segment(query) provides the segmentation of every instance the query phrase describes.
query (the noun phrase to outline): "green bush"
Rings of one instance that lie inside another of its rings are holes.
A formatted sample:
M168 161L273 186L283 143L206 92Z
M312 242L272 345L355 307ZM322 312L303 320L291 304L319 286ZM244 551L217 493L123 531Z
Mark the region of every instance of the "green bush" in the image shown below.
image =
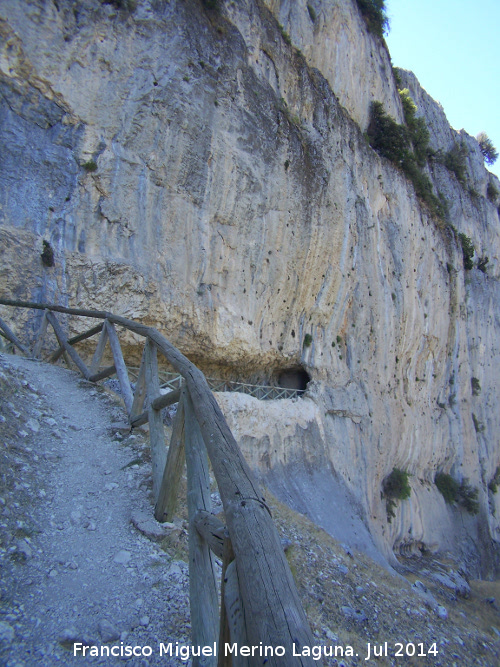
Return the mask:
M472 514L479 514L479 504L477 500L478 494L478 489L469 485L467 479L464 479L459 487L458 494L457 503L467 511Z
M402 84L401 76L400 75L398 69L393 66L392 67L392 72L394 80L398 89L399 89Z
M495 148L492 142L489 138L485 132L480 132L476 138L479 144L480 149L485 161L489 165L493 165L496 161L498 157L498 152Z
M473 266L473 257L475 253L475 249L470 238L466 235L464 233L460 233L459 236L462 248L464 268L466 270L472 270Z
M453 504L456 500L460 484L450 475L442 472L436 474L434 482L444 499L448 504Z
M398 91L402 104L406 122L407 122L408 126L412 120L415 116L417 110L417 106L411 97L408 89L399 89Z
M395 120L386 113L382 103L377 101L372 101L370 109L370 121L367 130L368 137L371 145L377 152L399 166L401 166L408 154L410 147L407 129L403 125L399 125Z
M137 0L104 0L102 4L108 4L112 5L117 9L126 10L130 12L134 12L137 7Z
M413 184L417 195L426 203L433 214L444 220L448 213L448 207L446 201L442 195L436 196L433 192L431 181L421 169L426 162L429 134L424 120L414 116L416 108L406 90L401 92L405 115L409 120L410 128L399 124L385 112L382 102L373 101L370 108L370 120L367 130L368 139L372 148L402 169Z
M89 160L81 165L84 170L88 172L94 172L98 169L97 163L93 160Z
M307 4L307 8L311 21L314 23L316 19L316 13L314 8L309 4Z
M312 343L312 335L310 334L305 334L303 345L305 347L310 347Z
M279 28L282 36L285 42L289 45L291 45L291 39L289 35L281 24L279 24Z
M409 483L409 473L395 467L390 474L385 479L383 483L383 490L384 496L399 500L408 499L411 494L411 489Z
M54 253L53 249L49 242L43 239L43 250L41 254L41 259L44 266L49 267L54 267L55 264Z
M417 107L411 97L408 89L399 90L400 98L402 103L406 124L409 130L410 138L414 153L415 159L419 167L424 167L427 161L427 154L430 135L424 118L416 116Z
M428 153L428 147L430 136L424 117L416 117L412 123L411 132L411 138L416 158L419 166L423 167L427 163Z
M449 504L456 504L460 506L470 513L476 515L479 511L479 504L477 500L478 493L478 489L471 486L465 477L459 484L451 475L444 473L437 473L434 480L437 487L444 499Z
M409 473L397 468L393 468L392 472L383 480L382 487L382 496L386 498L386 506L387 516L389 523L395 515L394 510L397 500L401 500L408 499L411 494L411 488L409 484Z
M496 494L498 490L498 486L500 485L500 466L497 466L495 473L491 481L489 482L488 487L490 491L494 494Z
M477 268L486 274L487 272L487 264L489 263L489 259L488 256L483 256L485 257L478 258Z
M386 13L385 0L356 0L361 13L370 32L382 38L385 32L388 32L389 26L389 21Z
M479 396L481 392L481 388L479 380L477 377L472 377L471 380L471 387L473 396Z
M479 421L475 414L473 412L472 417L472 418L475 430L478 434L484 432L485 428L483 423Z
M466 162L465 162L467 151L464 144L455 143L452 149L445 154L443 162L444 166L455 175L457 179L461 184L465 184L466 174Z
M487 196L488 200L494 204L495 204L499 194L499 192L495 186L492 182L488 182L487 189Z

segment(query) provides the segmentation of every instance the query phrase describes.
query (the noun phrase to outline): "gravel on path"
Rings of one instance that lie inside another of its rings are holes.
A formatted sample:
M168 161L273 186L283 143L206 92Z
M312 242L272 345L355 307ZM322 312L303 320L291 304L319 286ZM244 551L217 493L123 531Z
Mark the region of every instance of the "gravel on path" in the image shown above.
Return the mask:
M186 562L172 559L153 538L161 537L163 528L154 522L149 498L150 468L143 460L147 441L142 434L125 434L112 427L113 422L125 422L124 410L105 391L79 378L77 374L59 367L4 354L0 356L0 601L0 664L8 667L94 664L167 665L187 665L183 661L160 654L160 644L189 644L188 568ZM106 647L152 647L151 655L106 657ZM74 642L103 649L104 656L74 655Z

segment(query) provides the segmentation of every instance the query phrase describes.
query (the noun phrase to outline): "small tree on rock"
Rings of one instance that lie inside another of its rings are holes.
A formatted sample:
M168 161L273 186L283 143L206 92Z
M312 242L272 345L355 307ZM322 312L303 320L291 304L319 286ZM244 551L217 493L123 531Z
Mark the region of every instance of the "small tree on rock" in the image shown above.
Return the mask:
M479 144L480 149L483 155L485 162L489 165L493 165L496 161L498 157L498 152L495 148L491 140L485 132L480 132L476 138Z

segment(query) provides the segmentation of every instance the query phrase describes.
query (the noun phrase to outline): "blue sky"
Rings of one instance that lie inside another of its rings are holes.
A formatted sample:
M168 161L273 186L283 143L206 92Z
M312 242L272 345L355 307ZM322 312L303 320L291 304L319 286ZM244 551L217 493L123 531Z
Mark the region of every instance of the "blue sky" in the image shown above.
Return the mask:
M500 153L500 0L390 0L386 0L387 13L390 21L390 30L386 38L394 66L412 70L425 90L442 105L451 126L458 130L463 128L474 137L481 131L485 131L497 149ZM500 157L494 165L486 167L500 177Z

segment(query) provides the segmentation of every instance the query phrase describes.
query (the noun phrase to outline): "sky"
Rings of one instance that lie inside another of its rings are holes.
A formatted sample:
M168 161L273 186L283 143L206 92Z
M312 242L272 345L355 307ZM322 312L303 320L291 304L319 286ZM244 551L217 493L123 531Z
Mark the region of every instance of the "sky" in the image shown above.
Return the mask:
M473 137L484 130L500 154L500 0L392 0L386 0L386 8L390 23L389 33L385 36L394 66L413 71L424 89L436 100L440 102L451 126L457 130L463 129ZM500 157L493 166L486 165L488 169L500 177Z

